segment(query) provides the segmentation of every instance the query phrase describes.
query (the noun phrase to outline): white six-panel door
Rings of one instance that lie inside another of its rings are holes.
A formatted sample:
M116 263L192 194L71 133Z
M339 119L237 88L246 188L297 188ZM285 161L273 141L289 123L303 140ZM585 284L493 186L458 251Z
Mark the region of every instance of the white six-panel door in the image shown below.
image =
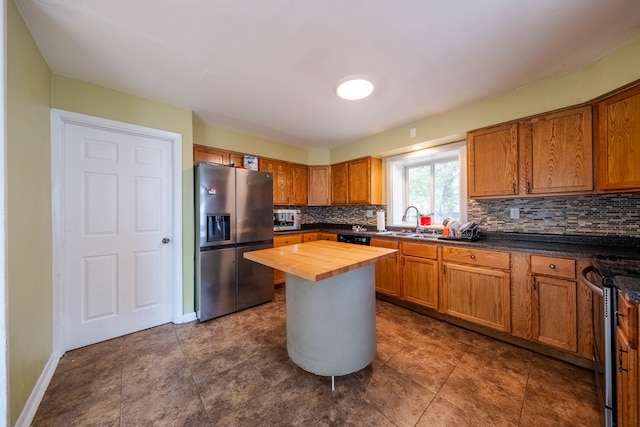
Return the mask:
M172 321L170 273L172 212L171 143L165 140L78 124L66 123L64 135L64 247L63 320L64 349L68 350Z

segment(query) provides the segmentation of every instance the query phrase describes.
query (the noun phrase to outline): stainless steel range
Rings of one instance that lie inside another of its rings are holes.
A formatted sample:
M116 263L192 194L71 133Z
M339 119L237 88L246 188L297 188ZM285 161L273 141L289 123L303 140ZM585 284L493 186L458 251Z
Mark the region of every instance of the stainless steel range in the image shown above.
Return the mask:
M608 427L616 426L616 383L615 340L616 322L615 315L617 311L617 290L613 284L612 280L605 277L592 265L583 270L580 276L581 281L592 290L593 297L592 302L593 324L593 351L594 371L596 375L597 384L604 415L603 426Z

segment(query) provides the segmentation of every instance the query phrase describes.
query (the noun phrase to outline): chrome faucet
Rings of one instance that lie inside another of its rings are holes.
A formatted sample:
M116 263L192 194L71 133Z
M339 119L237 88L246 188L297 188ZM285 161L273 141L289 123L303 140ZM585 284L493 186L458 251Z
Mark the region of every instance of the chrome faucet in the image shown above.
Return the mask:
M404 222L405 220L406 222L407 213L411 208L415 209L416 213L416 233L420 232L419 228L420 226L420 217L418 208L415 206L411 205L406 208L403 215L401 220Z

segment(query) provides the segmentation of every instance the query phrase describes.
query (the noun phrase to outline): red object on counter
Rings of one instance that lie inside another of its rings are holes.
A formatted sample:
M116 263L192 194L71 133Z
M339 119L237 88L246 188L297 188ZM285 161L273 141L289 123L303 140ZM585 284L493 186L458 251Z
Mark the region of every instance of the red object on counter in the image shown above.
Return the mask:
M425 217L420 217L420 225L431 225L431 217L427 216L423 216Z

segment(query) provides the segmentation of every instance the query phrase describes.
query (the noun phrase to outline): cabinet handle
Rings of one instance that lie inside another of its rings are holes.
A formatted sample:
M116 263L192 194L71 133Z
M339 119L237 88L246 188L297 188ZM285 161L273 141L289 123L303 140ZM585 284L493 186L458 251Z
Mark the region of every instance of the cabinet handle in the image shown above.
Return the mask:
M535 277L534 276L533 283L533 290L536 291L537 291L537 281Z
M516 194L516 184L514 181L512 185L512 190L513 194Z
M556 269L556 265L555 264L551 264L550 263L549 268L553 270L554 269Z
M622 317L626 317L623 314L616 310L614 314L615 314L616 326L620 326L620 318Z
M526 187L526 193L529 194L531 193L531 183L528 181L527 180Z
M620 346L618 350L618 366L619 372L628 372L629 370L622 367L622 363L623 363L622 359L622 355L623 353L627 353L629 352L625 350Z

